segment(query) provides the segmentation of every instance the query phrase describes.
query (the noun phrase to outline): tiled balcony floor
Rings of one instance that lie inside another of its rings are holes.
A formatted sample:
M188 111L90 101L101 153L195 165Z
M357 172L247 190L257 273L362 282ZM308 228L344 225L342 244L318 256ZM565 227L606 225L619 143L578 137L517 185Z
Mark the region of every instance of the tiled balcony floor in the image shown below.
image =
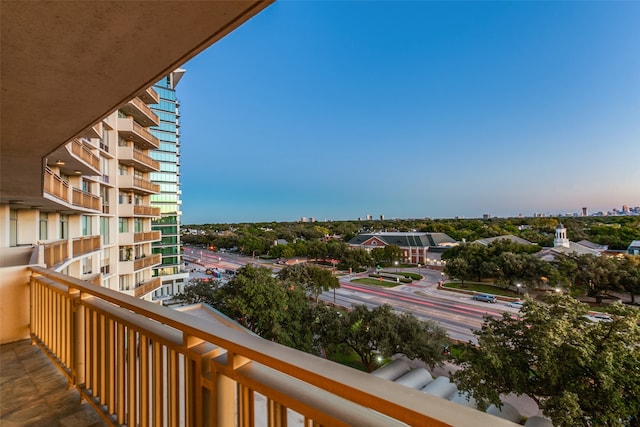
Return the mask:
M67 380L41 350L36 345L31 345L30 340L25 340L0 346L0 425L4 427L25 426L43 426L86 427L107 426L87 402L81 402L79 393L74 389L69 389Z

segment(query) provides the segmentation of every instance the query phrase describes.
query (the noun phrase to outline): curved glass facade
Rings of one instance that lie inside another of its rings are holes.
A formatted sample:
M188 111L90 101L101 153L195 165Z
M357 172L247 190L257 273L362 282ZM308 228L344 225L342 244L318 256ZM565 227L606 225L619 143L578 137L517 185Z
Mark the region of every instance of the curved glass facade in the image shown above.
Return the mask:
M159 297L170 296L181 289L174 287L177 282L182 283L184 278L188 277L188 273L181 274L180 226L181 222L180 216L179 147L179 105L175 89L178 82L184 73L184 70L177 70L156 83L153 88L160 97L159 103L150 105L160 120L159 126L151 128L151 132L160 140L160 147L149 155L160 163L160 172L151 173L151 181L160 186L160 193L151 196L151 204L160 208L161 216L153 221L153 229L161 232L162 236L161 241L153 243L153 254L162 254L162 264L154 270L154 276L162 276L162 291L156 291L154 296Z

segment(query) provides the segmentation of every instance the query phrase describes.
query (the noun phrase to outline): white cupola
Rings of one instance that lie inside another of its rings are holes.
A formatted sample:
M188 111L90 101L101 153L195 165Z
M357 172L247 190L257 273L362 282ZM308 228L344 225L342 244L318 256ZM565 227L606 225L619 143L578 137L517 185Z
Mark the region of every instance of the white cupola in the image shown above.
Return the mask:
M562 246L568 248L570 247L570 242L568 238L567 237L567 231L565 227L564 227L562 223L559 223L555 230L554 248L555 247L557 247Z

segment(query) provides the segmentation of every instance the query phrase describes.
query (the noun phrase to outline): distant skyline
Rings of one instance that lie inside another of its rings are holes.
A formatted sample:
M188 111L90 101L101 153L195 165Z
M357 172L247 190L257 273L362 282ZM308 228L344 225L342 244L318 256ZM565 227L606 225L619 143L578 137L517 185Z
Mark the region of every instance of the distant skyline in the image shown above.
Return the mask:
M586 205L591 213L640 204L640 2L486 2L278 1L182 67L187 70L177 89L181 107L181 166L183 224L291 221L312 217L318 220L348 220L360 217L411 218L481 217L486 213L497 217L578 212Z

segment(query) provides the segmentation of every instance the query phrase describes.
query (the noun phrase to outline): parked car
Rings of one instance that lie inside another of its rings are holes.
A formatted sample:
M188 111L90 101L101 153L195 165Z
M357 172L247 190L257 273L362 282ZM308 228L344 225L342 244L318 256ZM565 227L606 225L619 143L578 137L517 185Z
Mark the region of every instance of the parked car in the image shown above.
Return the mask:
M472 299L478 301L482 301L491 303L495 303L497 299L497 297L493 295L489 294L477 294L472 297Z
M603 313L593 313L595 314L586 315L585 317L589 320L593 322L610 322L612 321L611 317L607 314Z
M519 308L522 308L523 304L523 302L519 301L513 301L506 304L507 307Z

